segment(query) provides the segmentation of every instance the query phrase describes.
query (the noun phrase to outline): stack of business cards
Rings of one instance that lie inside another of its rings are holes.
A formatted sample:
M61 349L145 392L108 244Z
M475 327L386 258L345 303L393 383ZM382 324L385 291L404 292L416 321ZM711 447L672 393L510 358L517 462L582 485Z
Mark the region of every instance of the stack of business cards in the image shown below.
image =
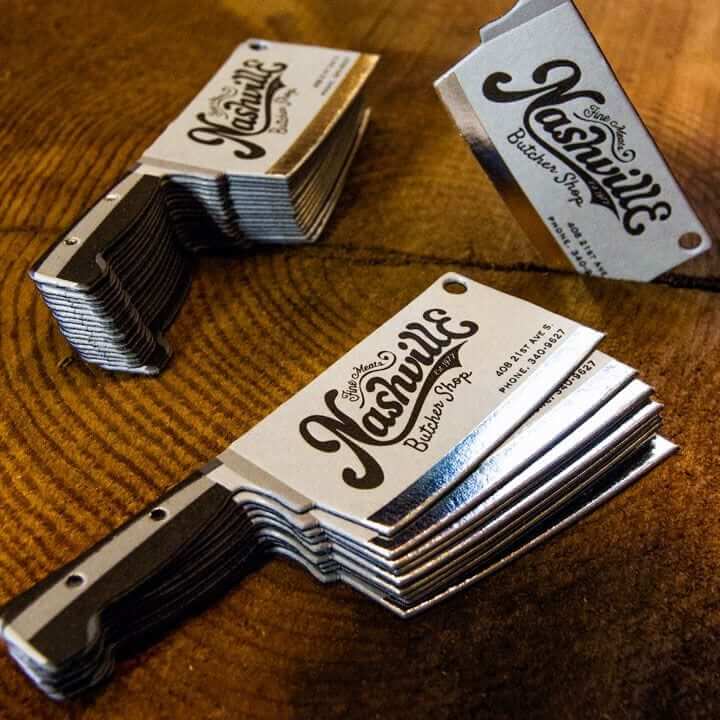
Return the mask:
M343 581L405 618L467 587L573 523L622 490L673 452L674 446L657 435L660 407L634 370L595 349L603 335L536 306L451 274L443 277L310 384L165 497L85 555L5 606L1 630L13 656L37 685L54 698L68 697L100 681L111 672L116 650L149 639L237 577L251 555L264 551L293 558L323 582Z
M139 165L110 191L35 264L30 273L62 331L82 359L111 370L157 375L172 354L161 333L173 322L190 282L188 253L226 251L256 243L297 243L317 240L335 206L367 122L368 112L363 103L362 89L377 60L377 56L310 46L250 40L240 45L204 89L144 154Z
M222 250L260 243L294 243L315 241L327 223L366 125L368 116L361 91L377 60L377 56L320 47L254 40L241 44L200 93L145 152L141 160L143 171L164 176L169 205L183 242L190 249Z
M31 269L30 274L64 335L82 359L111 370L120 370L155 375L165 364L170 355L170 349L162 334L177 314L190 284L190 267L188 255L176 242L169 214L162 200L161 182L156 178L133 171L110 191L64 235Z

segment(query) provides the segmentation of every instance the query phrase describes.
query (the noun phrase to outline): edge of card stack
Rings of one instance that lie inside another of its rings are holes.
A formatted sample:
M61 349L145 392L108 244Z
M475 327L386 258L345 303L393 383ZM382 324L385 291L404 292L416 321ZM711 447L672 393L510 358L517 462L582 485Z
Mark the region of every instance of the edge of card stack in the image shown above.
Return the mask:
M351 165L368 124L370 112L362 95L358 95L321 141L290 175L240 175L205 172L155 165L150 159L143 162L142 171L162 177L166 201L181 244L192 253L202 252L221 253L263 244L297 244L314 242L319 238L326 226L338 201Z
M131 172L76 224L31 268L30 275L63 334L83 360L107 369L154 375L161 370L171 355L171 349L161 334L173 321L184 299L190 284L190 267L188 255L176 241L172 222L162 200L162 188L157 179ZM49 270L58 262L62 263L55 274Z
M292 67L304 69L307 55L322 55L331 67L334 59L353 57L352 73L338 76L327 95L314 88L314 113L301 119L291 134L284 136L268 126L250 134L256 143L258 133L282 139L278 159L259 168L227 160L236 157L229 146L221 156L214 154L219 141L196 145L182 124L194 116L195 99L146 152L138 165L94 206L44 254L29 273L63 333L82 360L110 370L152 375L160 373L172 354L163 334L174 320L190 284L190 256L199 252L226 253L267 243L293 244L315 241L323 231L337 203L350 166L367 127L369 110L365 108L362 90L377 61L377 56L303 46L292 46L297 61ZM218 73L223 77L234 68L237 53L260 53L270 46L264 41L248 41L239 47ZM208 167L183 165L189 145L202 149L199 161ZM264 103L270 108L275 93L286 87L278 76ZM231 104L242 104L238 88L223 87L235 97ZM214 103L206 88L200 93L201 103ZM153 154L158 142L165 142L165 153ZM242 92L256 93L256 86L249 81Z

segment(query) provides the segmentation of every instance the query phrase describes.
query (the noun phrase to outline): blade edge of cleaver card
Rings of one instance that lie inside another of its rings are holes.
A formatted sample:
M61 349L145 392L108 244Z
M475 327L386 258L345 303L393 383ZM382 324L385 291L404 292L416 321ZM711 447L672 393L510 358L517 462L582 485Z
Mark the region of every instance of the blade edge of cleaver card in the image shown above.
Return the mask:
M530 532L523 538L519 538L514 546L507 549L485 567L460 579L452 586L410 608L401 608L384 599L377 598L381 604L402 617L408 618L416 615L464 590L499 570L578 522L628 488L676 452L678 447L659 435L648 443L646 450L628 459L626 467L611 475L599 492L591 490L586 498L579 498L577 504L561 511L557 517L548 518L547 524Z

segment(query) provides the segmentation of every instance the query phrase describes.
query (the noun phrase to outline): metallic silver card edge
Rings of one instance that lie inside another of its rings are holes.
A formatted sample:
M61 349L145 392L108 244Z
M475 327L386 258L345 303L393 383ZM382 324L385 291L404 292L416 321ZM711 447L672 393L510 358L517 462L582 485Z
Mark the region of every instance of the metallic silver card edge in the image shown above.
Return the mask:
M608 430L608 422L605 426L607 435L600 437L587 453L572 462L572 458L584 444L574 448L568 447L564 457L569 464L554 473L546 470L554 464L540 459L533 474L536 478L546 478L533 488L531 484L512 493L517 497L506 497L499 503L495 503L488 516L484 513L458 532L453 532L440 543L426 543L425 548L409 554L400 561L380 563L357 557L357 553L352 553L351 560L373 572L379 580L404 592L407 587L425 583L428 575L441 574L450 561L456 565L466 553L471 552L476 544L486 545L493 542L498 531L502 533L505 525L524 513L533 512L537 498L549 492L556 493L568 483L574 483L576 479L604 472L602 465L604 457L622 445L635 433L651 425L651 432L657 430L660 406L656 403L651 403L643 408L639 408L616 428ZM338 547L337 552L344 564L348 551Z
M424 531L391 550L386 550L382 555L388 563L400 563L418 548L434 546L436 538L446 531L447 526L454 526L477 505L493 495L518 475L540 462L547 453L566 437L570 437L591 421L608 403L612 402L632 383L635 373L633 369L611 358L608 363L576 391L570 393L547 413L539 418L531 417L474 471L481 472L484 464L495 459L506 462L508 454L512 457L525 451L526 456L536 458L523 467L517 465L510 471L506 470L500 475L506 478L499 484L490 485L493 489L468 502L461 503L433 526L432 532ZM548 422L559 425L554 434L547 436L540 446L528 446L528 439L537 427ZM566 422L568 410L576 413L577 423L558 423L557 418L563 418ZM589 402L588 393L598 396L594 402ZM651 389L646 385L648 391L642 393L641 397L649 397ZM373 551L385 549L378 545L373 545ZM583 414L580 408L587 408ZM613 379L613 373L617 373L617 377ZM462 480L457 487L462 487Z
M678 450L677 446L660 435L656 435L650 443L649 454L643 461L629 471L609 489L595 498L571 515L527 543L478 573L465 579L441 593L409 609L401 608L384 598L373 597L385 607L401 617L410 618L464 590L488 576L496 572L541 544L573 525L616 496L671 456ZM358 584L353 585L362 591Z
M565 269L576 271L575 267L554 238L541 217L504 161L466 95L456 74L452 70L435 82L435 89L476 159L486 172L501 197L529 239L543 256Z
M363 523L385 537L392 536L418 516L471 472L508 437L529 418L586 357L591 354L605 335L583 326L578 326L545 364L534 372L522 385L503 401L465 438L444 458L402 493L378 510ZM457 468L456 457L459 452L468 452L466 444L483 435L492 426L501 427L502 431L491 436L491 440L481 443L478 453L462 472ZM410 511L403 508L405 498L410 496L421 498ZM448 464L454 466L451 472L443 474L443 468ZM442 481L437 483L434 477L440 473Z

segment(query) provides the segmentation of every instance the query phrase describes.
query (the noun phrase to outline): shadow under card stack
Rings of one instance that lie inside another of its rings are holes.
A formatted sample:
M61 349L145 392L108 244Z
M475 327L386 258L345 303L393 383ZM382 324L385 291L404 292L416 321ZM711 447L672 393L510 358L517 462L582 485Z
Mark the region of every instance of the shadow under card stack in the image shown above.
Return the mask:
M658 435L661 407L633 369L597 350L603 335L559 315L451 273L443 277L199 471L92 550L9 603L2 612L2 632L12 655L36 684L52 697L65 698L100 682L111 672L116 652L152 638L247 571L250 555L279 554L298 562L322 582L343 581L400 616L409 617L466 588L588 514L669 456L676 447Z
M320 236L338 200L351 163L366 127L369 112L364 106L362 89L377 60L376 56L312 46L250 40L240 45L197 97L145 152L139 164L62 236L29 272L67 339L82 359L108 369L156 375L170 358L170 349L162 334L173 321L189 287L191 254L199 252L233 252L256 244L313 242Z

